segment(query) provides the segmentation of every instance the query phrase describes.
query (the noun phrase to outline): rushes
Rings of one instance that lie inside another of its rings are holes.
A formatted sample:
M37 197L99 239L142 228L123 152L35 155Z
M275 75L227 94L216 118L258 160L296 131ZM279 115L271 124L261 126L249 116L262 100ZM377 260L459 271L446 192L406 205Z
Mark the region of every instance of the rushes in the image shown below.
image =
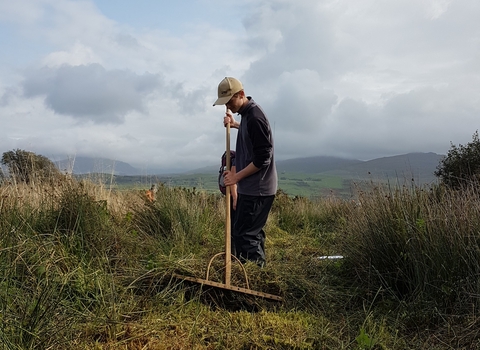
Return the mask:
M224 197L190 189L170 188L159 184L155 202L145 201L143 190L112 191L94 182L57 179L33 185L3 183L0 188L0 341L4 349L46 349L189 348L324 349L378 348L401 349L429 347L462 348L462 344L477 342L480 258L480 203L478 190L474 185L455 192L436 185L429 188L380 186L376 184L359 192L353 202L330 197L313 201L279 192L267 224L267 267L261 270L254 264L245 264L251 289L284 296L282 304L226 292L208 290L171 278L174 273L204 277L208 259L224 249ZM240 268L233 266L232 279L236 285L244 283ZM343 255L345 259L331 260L318 258L325 255ZM216 266L215 277L222 278L222 266Z
M354 207L349 214L350 219L344 229L346 237L344 250L360 279L367 289L375 289L381 286L402 300L415 301L432 304L436 308L466 310L477 304L479 292L477 280L480 269L480 200L477 187L470 187L460 191L448 191L439 185L429 189L415 188L400 188L392 189L376 187L370 191L359 194L361 206Z

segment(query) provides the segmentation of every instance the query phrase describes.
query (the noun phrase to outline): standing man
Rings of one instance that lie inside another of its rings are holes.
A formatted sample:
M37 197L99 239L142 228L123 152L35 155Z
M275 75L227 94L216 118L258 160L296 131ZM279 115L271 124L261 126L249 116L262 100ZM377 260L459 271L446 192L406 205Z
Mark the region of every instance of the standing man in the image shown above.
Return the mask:
M265 250L265 233L263 229L266 223L277 189L277 174L274 159L274 146L271 128L268 120L263 110L250 96L246 96L241 82L231 77L227 77L218 84L218 98L213 105L225 105L231 112L227 112L224 118L225 127L229 122L231 127L238 129L236 144L235 166L230 171L226 171L224 177L225 185L237 185L238 200L236 204L234 228L232 235L233 250L238 258L243 262L252 261L263 267L266 261ZM238 113L241 117L241 121L237 122L234 118L232 113Z

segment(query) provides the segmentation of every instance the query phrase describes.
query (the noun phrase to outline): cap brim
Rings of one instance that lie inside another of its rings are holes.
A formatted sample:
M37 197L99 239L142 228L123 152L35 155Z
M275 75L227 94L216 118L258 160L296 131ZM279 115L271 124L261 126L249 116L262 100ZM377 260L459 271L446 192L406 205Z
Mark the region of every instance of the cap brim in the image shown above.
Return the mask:
M218 105L224 105L233 97L231 96L225 96L227 97L222 97L217 99L213 105L213 106Z

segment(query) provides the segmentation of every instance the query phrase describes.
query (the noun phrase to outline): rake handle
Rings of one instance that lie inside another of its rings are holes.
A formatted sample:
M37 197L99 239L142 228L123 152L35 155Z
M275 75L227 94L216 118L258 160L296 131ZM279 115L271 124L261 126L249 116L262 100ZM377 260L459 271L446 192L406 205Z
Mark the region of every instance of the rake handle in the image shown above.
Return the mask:
M230 186L226 186L226 194L225 198L226 202L226 209L225 232L225 285L230 287L231 277L231 190ZM231 170L230 140L230 123L227 123L226 128L226 166L227 170ZM231 111L227 108L226 112L231 114Z

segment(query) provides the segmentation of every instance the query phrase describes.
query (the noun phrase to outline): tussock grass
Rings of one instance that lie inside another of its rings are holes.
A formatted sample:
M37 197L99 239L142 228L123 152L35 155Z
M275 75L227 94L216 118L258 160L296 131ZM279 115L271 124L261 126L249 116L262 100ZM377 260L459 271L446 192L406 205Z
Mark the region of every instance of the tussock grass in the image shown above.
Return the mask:
M350 257L356 272L362 275L365 282L377 278L382 286L394 293L399 299L411 301L417 299L433 302L445 307L470 307L478 302L476 296L479 292L477 282L480 270L480 200L480 193L477 187L470 187L461 191L448 191L440 186L430 189L408 188L398 189L383 189L376 187L369 193L362 193L360 197L360 205L355 207L349 214L350 219L344 228L347 238L344 250Z
M450 191L443 188L385 187L375 184L360 191L355 202L329 197L313 201L279 192L267 224L267 266L262 269L251 263L244 265L251 290L283 296L284 302L278 302L182 281L173 274L204 278L210 257L224 250L224 199L221 195L159 185L155 203L148 202L140 190L113 191L94 181L57 178L28 185L3 182L0 187L0 341L4 349L416 349L469 349L478 345L479 199L477 187L472 186L459 191ZM225 275L221 258L212 262L211 279L222 282ZM233 264L232 285L245 286L246 279L240 266ZM327 255L344 255L345 259L319 259Z
M480 286L478 282L480 267L480 194L478 186L473 184L460 190L448 190L440 185L429 188L408 187L394 188L374 186L368 191L360 193L358 202L348 214L349 220L343 229L345 237L343 252L349 257L347 261L355 278L366 294L374 295L379 306L402 310L400 323L405 330L449 329L446 343L456 349L478 343L478 333L472 329L479 326L476 315L479 306ZM464 328L456 335L456 330Z

